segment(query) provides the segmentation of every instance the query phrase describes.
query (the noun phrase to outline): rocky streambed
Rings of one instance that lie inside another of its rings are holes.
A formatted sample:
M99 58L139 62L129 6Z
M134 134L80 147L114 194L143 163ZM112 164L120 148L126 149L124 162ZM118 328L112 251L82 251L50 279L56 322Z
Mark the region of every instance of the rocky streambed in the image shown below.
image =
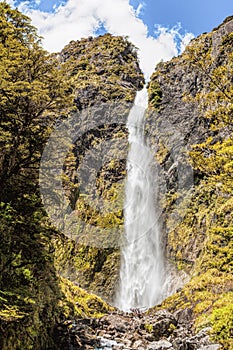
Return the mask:
M116 311L104 316L99 319L95 318L91 318L76 320L68 320L58 325L55 331L55 335L60 349L67 350L92 350L90 349L99 350L163 350L167 349L184 350L217 350L221 348L219 344L212 344L209 337L209 328L204 329L195 335L193 331L191 310L186 309L172 314L165 310L155 312L152 314L135 310L130 313L125 313Z

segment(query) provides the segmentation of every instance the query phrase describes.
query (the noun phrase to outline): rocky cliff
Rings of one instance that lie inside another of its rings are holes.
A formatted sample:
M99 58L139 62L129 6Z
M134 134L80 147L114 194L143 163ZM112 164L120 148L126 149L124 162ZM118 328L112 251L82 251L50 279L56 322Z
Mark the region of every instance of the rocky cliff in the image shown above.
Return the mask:
M197 329L212 326L216 337L227 348L232 347L232 252L232 130L232 98L233 18L229 17L218 28L193 40L182 55L173 59L169 62L159 64L149 83L149 96L150 110L147 116L147 135L158 164L160 193L161 229L166 245L166 254L168 261L179 269L186 271L190 279L180 292L163 303L173 309L189 309Z
M64 234L55 240L56 250L56 259L59 273L82 287L103 297L108 301L112 302L117 286L119 267L119 257L118 242L123 230L123 215L124 181L126 173L126 163L128 143L126 123L128 114L138 90L142 89L144 82L144 78L138 64L136 48L125 38L112 36L107 34L96 38L90 38L71 43L64 48L59 56L59 60L66 68L69 75L69 81L74 91L75 97L74 102L77 109L75 117L75 128L83 131L74 140L64 164L64 173L63 184L72 209L76 211L78 219L81 224L76 236L70 241Z

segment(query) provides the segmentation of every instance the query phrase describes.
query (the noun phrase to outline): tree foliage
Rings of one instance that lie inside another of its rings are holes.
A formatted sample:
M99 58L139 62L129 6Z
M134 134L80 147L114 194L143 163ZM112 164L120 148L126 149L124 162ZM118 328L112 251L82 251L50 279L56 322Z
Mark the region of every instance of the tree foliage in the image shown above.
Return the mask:
M16 10L12 10L5 2L0 4L0 92L1 96L0 107L0 116L1 120L0 129L1 133L0 142L1 149L0 164L0 177L1 181L5 181L15 175L31 167L35 167L40 157L40 152L47 137L50 131L55 111L58 116L71 102L71 95L67 88L67 81L64 73L62 69L58 70L59 65L58 61L42 49L39 36L38 36L35 28L30 24L30 19Z
M41 39L38 35L36 30L31 24L30 19L4 2L0 2L0 145L1 149L0 160L0 235L1 239L0 252L0 332L3 336L0 340L0 348L5 349L15 349L48 348L48 333L43 329L53 325L59 313L58 301L62 296L53 265L53 249L50 240L54 231L49 223L41 204L38 187L39 162L44 145L51 131L55 118L67 112L71 107L73 98L67 82L66 75L56 58L44 51L41 45ZM17 319L21 319L21 324L17 323Z

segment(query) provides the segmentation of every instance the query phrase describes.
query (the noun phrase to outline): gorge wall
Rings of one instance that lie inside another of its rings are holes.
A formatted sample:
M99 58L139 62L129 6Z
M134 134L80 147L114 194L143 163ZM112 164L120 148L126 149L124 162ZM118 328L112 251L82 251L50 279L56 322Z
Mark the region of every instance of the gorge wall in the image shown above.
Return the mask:
M218 28L193 40L182 55L173 59L169 62L159 64L149 83L149 100L150 108L147 118L147 134L156 159L159 163L160 183L161 226L166 246L166 255L169 262L180 270L186 271L190 279L180 291L163 303L163 307L174 309L180 308L190 312L190 319L195 319L195 326L200 329L211 325L225 346L232 346L231 333L231 325L232 301L232 201L232 59L233 18L229 17Z
M71 43L63 49L59 57L67 69L70 75L70 80L75 92L75 105L77 109L77 124L81 114L90 113L88 129L75 141L70 153L66 159L64 185L72 207L77 210L83 225L79 232L84 237L90 235L90 231L93 227L97 227L97 231L93 233L95 242L88 245L82 244L81 240L70 241L63 235L56 242L56 259L60 274L67 277L82 287L105 298L108 302L112 302L117 288L119 269L119 251L118 242L123 231L124 180L126 175L126 164L128 144L127 139L128 132L126 125L128 114L138 90L142 89L144 82L144 78L137 61L136 49L125 38L112 36L107 34L97 38L90 38ZM101 234L101 230L109 231L109 235L104 233L102 242L98 248L97 239ZM91 118L99 114L98 122L93 128ZM98 197L103 201L103 207L99 208ZM112 231L116 230L116 243L112 242L114 235ZM86 160L90 151L93 154L88 162ZM77 178L82 171L86 178ZM82 187L89 186L88 195ZM89 117L83 116L86 121ZM96 174L92 178L90 174ZM100 154L103 161L99 159Z

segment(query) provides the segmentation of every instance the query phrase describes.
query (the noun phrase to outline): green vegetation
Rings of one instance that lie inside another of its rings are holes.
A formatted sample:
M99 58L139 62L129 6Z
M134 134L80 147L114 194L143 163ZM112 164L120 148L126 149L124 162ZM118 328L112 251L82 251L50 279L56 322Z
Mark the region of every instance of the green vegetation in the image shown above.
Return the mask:
M61 59L65 62L69 72L71 86L75 86L76 96L76 104L79 109L101 102L118 101L133 102L135 95L135 90L140 90L143 86L144 82L144 78L137 61L137 49L126 38L118 36L114 37L108 33L94 39L91 37L77 41L70 42L61 52Z
M206 304L210 305L204 310L209 316L210 323L213 327L213 337L218 341L227 349L233 347L233 343L232 324L233 320L232 311L233 295L232 291L233 255L233 245L232 241L233 231L233 203L232 199L233 187L232 179L233 169L233 137L232 130L233 120L232 116L233 106L233 88L229 78L233 73L232 35L230 34L224 37L220 51L226 55L226 61L221 65L213 69L210 76L211 80L209 91L204 91L195 97L200 104L200 108L205 111L203 117L210 120L210 128L214 136L208 137L206 141L201 144L195 145L190 153L191 160L196 171L199 177L203 178L197 188L197 190L203 201L202 207L205 211L204 217L206 221L206 229L205 248L197 262L197 269L196 273L208 274L209 285L205 287L212 292L205 299ZM201 61L201 65L205 67L210 64L213 66L213 59L208 51L205 56ZM198 211L200 214L200 206Z
M153 331L153 324L146 323L144 324L144 328L148 333L152 333Z
M93 317L97 318L102 316L113 309L100 298L96 295L87 293L86 291L76 286L71 282L67 279L61 278L60 286L63 293L64 293L65 297L60 303L60 304L64 310L64 313L67 318L70 317L78 316L83 318L88 317Z
M173 205L180 197L180 202L175 217L181 216L186 197L182 200L182 193L171 191L166 194L164 209L167 214L167 224L170 231L168 237L168 246L171 260L176 264L178 269L183 269L190 274L191 278L181 291L166 300L162 305L172 310L187 307L192 308L194 315L196 329L199 330L208 326L212 326L211 336L213 340L220 342L224 349L233 349L232 315L233 294L232 290L233 256L233 245L232 241L233 229L233 202L232 198L233 188L232 176L233 172L233 136L232 131L233 121L232 117L233 107L233 89L231 79L233 72L232 33L223 37L217 54L213 54L212 33L202 36L189 46L180 59L185 71L187 67L196 73L197 69L202 76L202 87L192 93L188 92L182 97L186 103L191 103L199 108L199 120L204 122L206 135L201 143L192 145L188 155L194 170L194 185L189 195L189 206L184 217L178 225L174 227L175 219L169 217L169 212L172 212ZM161 150L167 148L159 146L158 151L158 159L162 165L166 154L161 158Z
M233 335L232 331L233 329L233 300L232 298L227 300L225 299L220 302L216 301L214 305L214 309L211 318L211 322L213 326L213 328L212 332L214 336L214 339L221 342L225 347L226 348L232 349L233 345L233 339L232 341Z
M149 107L152 108L153 108L158 111L161 103L162 101L162 91L158 82L156 79L156 74L153 74L153 78L149 84L148 87L149 103Z

